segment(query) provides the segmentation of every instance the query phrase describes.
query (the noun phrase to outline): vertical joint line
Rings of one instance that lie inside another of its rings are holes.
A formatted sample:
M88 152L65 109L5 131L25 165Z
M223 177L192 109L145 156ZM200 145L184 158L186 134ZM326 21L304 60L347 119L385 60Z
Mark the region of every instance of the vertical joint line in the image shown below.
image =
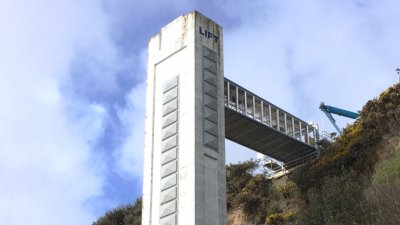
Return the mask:
M244 113L247 117L247 93L248 92L244 91L244 107L245 105L244 109Z
M269 103L268 107L269 111L269 122L268 123L271 128L272 126L272 115L271 110L271 106Z
M280 131L280 127L279 114L279 110L280 109L276 108L276 116L277 120L276 118L277 122L277 130Z
M239 109L239 103L238 90L238 86L235 86L235 90L236 102L236 111L240 110Z
M302 141L302 130L301 121L299 121L299 140Z
M229 109L230 106L230 83L228 80L227 85L227 105Z
M314 137L314 146L317 146L317 137L318 129L317 131L314 127L313 131Z
M252 109L253 107L252 114L253 119L255 119L255 97L253 94L252 97L253 106Z
M288 114L284 113L284 117L285 129L285 134L287 134L287 115Z
M260 100L261 114L261 121L263 124L264 121L264 117L263 106L263 102L264 101Z
M295 123L294 125L294 119L293 116L291 120L292 126L292 137L296 138L295 137L295 127L294 129L295 125L294 127Z

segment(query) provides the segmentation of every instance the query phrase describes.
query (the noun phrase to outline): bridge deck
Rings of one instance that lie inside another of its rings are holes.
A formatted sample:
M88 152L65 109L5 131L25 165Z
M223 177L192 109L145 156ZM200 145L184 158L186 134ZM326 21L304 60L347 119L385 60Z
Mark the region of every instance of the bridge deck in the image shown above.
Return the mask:
M225 134L226 138L251 149L288 164L311 155L316 154L317 131L314 127L276 106L229 80L225 78L224 88L225 98Z

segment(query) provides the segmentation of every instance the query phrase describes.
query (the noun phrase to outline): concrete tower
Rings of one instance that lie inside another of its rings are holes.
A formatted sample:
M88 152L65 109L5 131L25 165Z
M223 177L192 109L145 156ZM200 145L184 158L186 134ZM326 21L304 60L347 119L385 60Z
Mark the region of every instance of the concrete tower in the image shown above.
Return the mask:
M148 45L148 65L146 107L145 138L145 155L143 193L143 202L142 225L226 225L226 217L225 145L224 94L222 27L195 11L178 18L166 26L156 35L151 38Z

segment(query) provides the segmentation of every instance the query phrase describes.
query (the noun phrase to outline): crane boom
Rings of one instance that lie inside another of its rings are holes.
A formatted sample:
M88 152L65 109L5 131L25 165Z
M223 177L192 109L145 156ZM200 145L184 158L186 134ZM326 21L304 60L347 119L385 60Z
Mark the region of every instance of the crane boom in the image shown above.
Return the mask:
M326 105L325 106L324 102L321 102L320 107L319 107L321 111L323 111L334 126L341 135L342 133L341 129L337 126L336 122L332 115L333 114L334 114L346 117L353 119L355 119L360 116L359 115L358 113L353 112L335 107Z

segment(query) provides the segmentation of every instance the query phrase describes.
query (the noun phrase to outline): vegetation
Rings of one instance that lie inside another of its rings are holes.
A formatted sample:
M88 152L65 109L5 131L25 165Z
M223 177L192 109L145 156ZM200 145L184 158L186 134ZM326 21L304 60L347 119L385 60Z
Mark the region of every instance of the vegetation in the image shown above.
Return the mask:
M343 134L332 143L324 143L324 151L320 158L316 161L300 168L289 175L276 180L267 180L264 174L256 174L258 167L257 161L253 160L227 165L227 200L228 214L239 213L244 215L244 221L228 221L232 224L299 225L325 225L348 224L355 225L362 224L385 225L400 224L400 83L383 92L380 96L368 102L360 112L360 116L357 121L345 128ZM110 211L93 225L130 224L141 224L129 222L126 216L122 218L119 214L128 215L119 211L130 211L140 215L139 210L131 210L141 203L136 202L132 208L123 207Z
M304 203L297 218L297 224L400 224L398 208L400 200L394 193L400 193L400 182L396 183L400 178L400 154L394 150L400 146L398 142L393 145L387 145L392 140L399 140L400 114L400 83L385 91L377 98L370 101L365 105L360 113L360 118L353 124L344 129L344 133L336 139L335 143L328 145L325 152L317 162L308 165L293 173L290 177L299 187Z
M259 174L255 175L254 172L259 166L257 161L253 160L249 160L242 163L228 165L226 169L227 173L227 203L228 211L239 209L249 218L256 223L263 222L266 214L266 209L268 205L268 194L267 190L269 189L270 183L266 178L264 174Z
M141 225L142 202L142 201L141 197L137 199L133 205L129 204L125 206L121 206L112 210L108 211L105 215L100 218L95 222L91 225Z
M372 178L372 185L366 189L366 198L371 208L371 212L374 219L375 217L374 224L400 224L400 195L399 197L400 189L400 147L395 152L395 154L393 158L386 160L382 162L377 165L376 170Z

